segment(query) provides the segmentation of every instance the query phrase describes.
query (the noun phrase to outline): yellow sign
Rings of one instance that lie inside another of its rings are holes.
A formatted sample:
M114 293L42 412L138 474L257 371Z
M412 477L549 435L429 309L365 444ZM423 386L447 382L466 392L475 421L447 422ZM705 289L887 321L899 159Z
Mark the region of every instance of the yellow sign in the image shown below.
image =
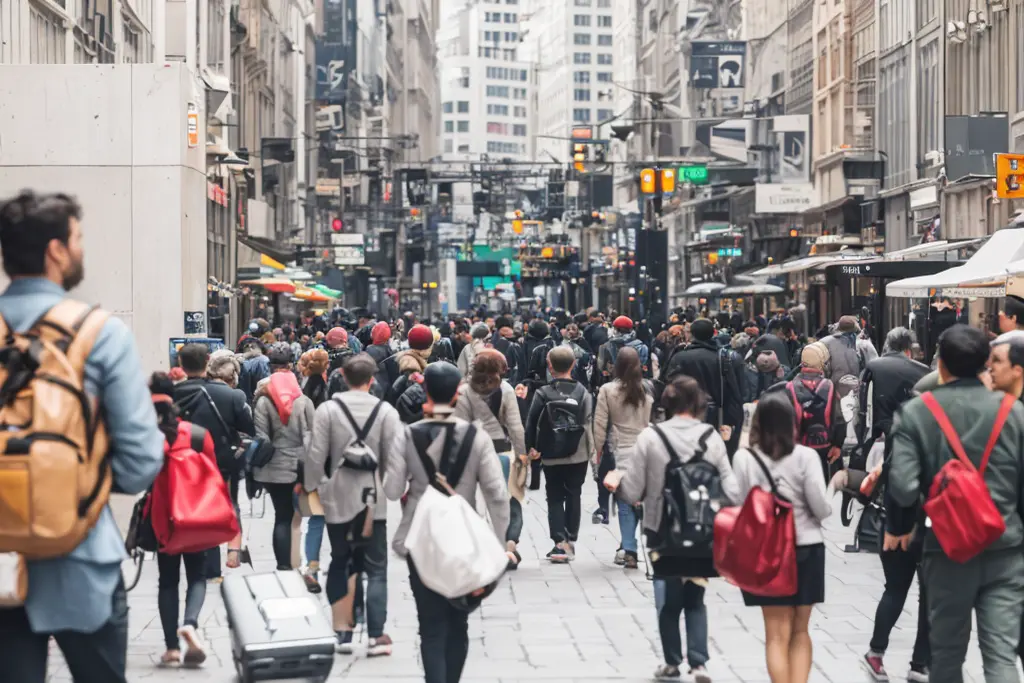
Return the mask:
M193 148L197 147L199 143L199 123L198 110L195 104L189 103L187 109L187 133L188 147Z
M1024 155L1016 154L996 154L996 167L997 183L996 190L998 198L1009 199L1024 199Z

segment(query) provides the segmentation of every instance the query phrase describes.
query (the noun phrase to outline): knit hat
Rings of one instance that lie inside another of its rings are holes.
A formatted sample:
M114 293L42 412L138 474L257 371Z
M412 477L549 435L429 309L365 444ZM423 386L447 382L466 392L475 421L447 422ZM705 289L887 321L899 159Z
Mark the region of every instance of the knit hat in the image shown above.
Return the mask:
M633 322L628 316L618 316L613 322L613 327L620 332L629 332L633 330Z
M714 324L709 320L701 318L696 320L691 323L690 331L694 339L704 342L710 341L715 333Z
M373 327L371 333L371 340L373 344L382 344L387 342L391 336L391 329L387 322L382 321L376 323Z
M549 335L550 331L547 323L539 319L534 319L529 325L528 332L530 336L538 340L544 339Z
M857 320L854 316L846 315L848 316L843 316L838 320L837 331L841 333L855 333L860 331L860 327Z
M434 342L434 336L429 327L421 324L416 324L410 330L408 334L408 342L411 349L420 350L425 350L430 349Z
M804 347L801 357L803 367L824 371L830 355L827 346L821 342L815 342Z
M326 342L329 347L334 348L340 346L348 342L348 334L344 328L340 327L334 327L326 334Z

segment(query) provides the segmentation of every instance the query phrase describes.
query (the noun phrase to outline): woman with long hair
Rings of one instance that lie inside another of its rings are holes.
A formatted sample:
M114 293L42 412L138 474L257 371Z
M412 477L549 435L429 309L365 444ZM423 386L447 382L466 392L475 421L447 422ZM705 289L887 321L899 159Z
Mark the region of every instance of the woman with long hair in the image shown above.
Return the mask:
M461 386L454 414L468 421L477 421L481 423L491 439L502 466L503 475L510 494L510 521L506 536L507 551L513 554L515 558L509 565L509 569L516 569L521 558L517 550L523 524L522 507L529 464L525 443L525 433L514 388L501 378L509 371L504 354L494 349L482 349L474 357L468 381Z
M792 504L796 535L796 552L798 584L796 594L783 597L763 597L743 591L745 605L761 607L765 624L767 669L773 683L794 683L808 680L812 662L812 645L809 633L809 622L813 606L825 600L825 551L822 523L832 510L818 454L810 448L796 444L796 416L791 398L783 392L769 392L759 400L752 420L749 448L737 450L733 462L733 469L738 481L741 500L755 485L769 490L774 482L779 494Z
M622 347L616 356L613 368L613 381L602 386L597 397L594 428L595 444L595 467L599 485L604 474L614 469L627 469L639 434L650 425L654 391L644 379L639 353L629 347ZM635 507L619 500L617 504L621 542L614 559L615 563L630 569L638 568L637 515ZM602 522L607 523L608 509L608 496L604 496L604 508L599 510L602 515ZM599 493L599 504L603 501Z

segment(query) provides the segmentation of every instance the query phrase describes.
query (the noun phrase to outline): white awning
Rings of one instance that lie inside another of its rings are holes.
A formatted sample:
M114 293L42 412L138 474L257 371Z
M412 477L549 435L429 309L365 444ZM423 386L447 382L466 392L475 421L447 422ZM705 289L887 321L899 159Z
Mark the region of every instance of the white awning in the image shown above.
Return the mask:
M986 238L978 238L974 239L959 241L950 241L944 240L919 244L901 250L890 252L885 255L885 261L898 261L909 260L954 251L967 246L975 244L984 240Z
M994 233L982 247L965 263L936 274L907 278L889 283L886 288L886 296L906 298L926 298L939 293L945 296L962 297L1002 297L1005 293L1005 278L1009 275L1007 268L1016 261L1024 260L1024 229L1003 229ZM962 287L973 283L991 283L992 286L974 287Z
M874 256L861 253L843 256L844 252L836 252L829 254L803 257L787 261L783 263L770 265L748 274L756 277L781 275L782 274L798 272L838 262L858 262L873 258Z
M720 282L709 281L702 282L692 285L683 292L681 296L705 296L712 295L726 287L724 283Z

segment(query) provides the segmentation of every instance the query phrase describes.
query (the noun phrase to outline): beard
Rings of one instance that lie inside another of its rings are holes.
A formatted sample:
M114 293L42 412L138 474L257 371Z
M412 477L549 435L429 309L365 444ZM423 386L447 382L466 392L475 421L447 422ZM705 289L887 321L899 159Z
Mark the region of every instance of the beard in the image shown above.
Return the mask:
M73 262L69 270L63 273L62 286L65 291L70 291L77 287L84 280L84 266L82 261Z

